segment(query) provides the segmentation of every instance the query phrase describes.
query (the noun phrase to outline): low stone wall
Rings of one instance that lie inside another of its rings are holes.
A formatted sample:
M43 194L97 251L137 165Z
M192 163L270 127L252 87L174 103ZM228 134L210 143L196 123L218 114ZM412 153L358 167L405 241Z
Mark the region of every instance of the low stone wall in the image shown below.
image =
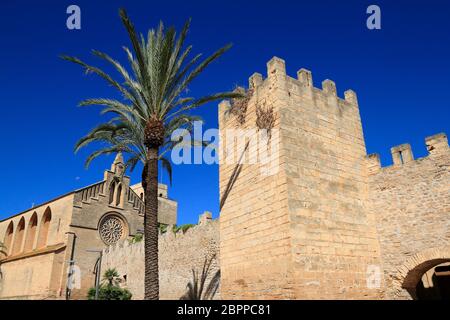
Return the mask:
M213 276L219 269L219 220L203 219L203 215L198 225L189 229L184 234L182 230L176 234L170 229L159 237L159 259L160 299L173 299L178 300L186 292L187 284L193 279L192 272L193 267L201 274L205 259L214 256L209 277ZM102 272L109 268L116 268L123 280L123 286L132 292L134 299L143 299L144 295L144 241L132 245L128 241L103 250ZM214 298L220 299L220 286Z

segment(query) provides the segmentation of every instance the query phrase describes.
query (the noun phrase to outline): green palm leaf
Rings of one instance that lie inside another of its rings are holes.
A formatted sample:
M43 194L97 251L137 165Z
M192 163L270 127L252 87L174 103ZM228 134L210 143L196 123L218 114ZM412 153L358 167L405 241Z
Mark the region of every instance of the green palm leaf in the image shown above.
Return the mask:
M189 97L185 96L190 84L211 64L232 47L228 44L202 60L201 53L191 57L192 46L184 44L191 24L189 19L178 35L174 27L166 28L161 21L157 28L147 31L146 36L138 34L125 9L120 9L119 15L126 30L131 44L130 48L122 46L126 55L125 64L101 51L93 50L92 54L102 62L113 67L119 76L118 80L100 67L89 64L76 57L61 55L62 58L82 67L87 74L95 74L119 92L123 99L105 98L91 98L80 101L79 106L102 106L101 115L112 115L112 117L95 127L75 144L75 153L93 143L97 148L86 157L86 167L99 156L120 152L127 156L126 167L132 171L140 162L143 167L142 182L145 192L145 223L144 227L145 245L146 266L145 297L154 299L158 297L158 276L153 270L157 270L157 241L158 227L157 218L158 196L157 186L158 176L158 160L167 172L172 184L172 167L167 155L173 148L182 146L185 141L172 141L171 136L177 129L184 129L187 134L192 134L194 121L200 121L201 117L190 114L193 110L210 102L233 98L239 98L241 94L234 92L227 92L212 93L203 97ZM191 139L188 143L192 146L204 146L206 142Z

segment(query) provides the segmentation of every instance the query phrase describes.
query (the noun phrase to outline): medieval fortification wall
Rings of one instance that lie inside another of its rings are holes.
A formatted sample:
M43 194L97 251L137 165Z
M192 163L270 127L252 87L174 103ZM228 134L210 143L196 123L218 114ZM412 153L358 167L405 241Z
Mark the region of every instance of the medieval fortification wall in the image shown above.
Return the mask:
M212 263L207 283L214 274L219 271L219 220L211 220L211 215L207 213L200 216L199 224L189 229L185 233L181 230L175 234L169 226L167 231L159 236L159 258L160 292L161 299L179 299L186 292L187 284L193 280L192 268L201 274L205 259L216 256ZM104 271L109 268L116 268L123 280L123 286L129 289L133 295L133 299L144 299L144 241L133 244L126 241L122 243L104 250L103 255L102 270ZM220 298L220 286L214 298Z
M378 155L367 155L356 94L351 90L346 91L343 98L338 97L335 83L330 80L322 81L322 89L314 88L311 72L302 68L295 79L287 75L284 60L275 57L267 63L267 78L256 72L249 80L249 99L245 108L234 114L226 111L232 107L228 101L219 104L219 123L221 134L220 167L220 222L203 219L199 225L183 234L166 233L160 237L160 270L161 298L178 300L185 292L193 268L201 269L205 257L220 253L221 288L220 297L226 299L394 299L416 298L416 288L425 272L443 263L450 262L450 153L446 134L440 134L425 138L429 156L415 160L408 144L391 148L394 165L382 169ZM116 267L121 275L127 275L127 286L137 298L143 298L143 243L108 249L105 253L103 268ZM261 110L274 114L270 141L248 148L246 143L228 146L226 130L241 130L244 142L259 138L244 132L257 128ZM258 161L262 149L270 151L272 160L269 164ZM215 260L214 271L219 269L219 261Z
M416 286L425 272L436 265L450 261L450 151L446 134L438 134L424 139L430 155L415 160L410 145L405 144L391 148L393 160L393 165L388 167L381 167L378 154L368 155L369 170L370 204L377 218L377 228L381 249L382 267L384 271L386 298L393 299L416 298Z

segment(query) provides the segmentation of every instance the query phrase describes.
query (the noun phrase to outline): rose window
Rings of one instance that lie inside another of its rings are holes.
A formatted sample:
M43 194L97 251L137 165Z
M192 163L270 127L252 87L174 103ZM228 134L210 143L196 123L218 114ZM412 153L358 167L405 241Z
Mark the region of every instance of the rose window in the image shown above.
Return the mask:
M108 245L112 245L116 243L121 240L124 234L124 227L123 223L121 219L115 216L107 216L101 223L99 229L100 236L103 241Z

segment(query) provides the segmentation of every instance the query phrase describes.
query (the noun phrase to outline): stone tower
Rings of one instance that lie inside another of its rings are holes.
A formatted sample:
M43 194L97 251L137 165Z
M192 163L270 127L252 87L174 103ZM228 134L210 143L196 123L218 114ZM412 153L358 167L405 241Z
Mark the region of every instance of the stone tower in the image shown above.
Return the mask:
M380 296L383 280L380 273L380 255L374 215L368 203L368 173L366 167L366 151L356 94L350 90L346 91L344 100L337 96L335 83L329 79L322 82L322 89L313 88L312 73L304 69L299 70L296 79L286 75L285 61L275 57L267 63L267 79L256 73L249 78L249 86L252 93L242 119L226 111L230 102L222 102L219 106L219 123L221 136L220 191L221 197L220 246L223 299L251 299L256 298L291 299L331 299L376 298ZM272 110L275 119L269 143L246 149L242 139L250 141L257 135L244 133L256 129L257 115L262 110ZM259 156L266 146L271 153L271 163L261 163ZM229 129L244 130L230 138ZM229 161L230 154L236 155L236 161ZM234 145L230 139L240 141ZM268 165L269 171L261 170Z

